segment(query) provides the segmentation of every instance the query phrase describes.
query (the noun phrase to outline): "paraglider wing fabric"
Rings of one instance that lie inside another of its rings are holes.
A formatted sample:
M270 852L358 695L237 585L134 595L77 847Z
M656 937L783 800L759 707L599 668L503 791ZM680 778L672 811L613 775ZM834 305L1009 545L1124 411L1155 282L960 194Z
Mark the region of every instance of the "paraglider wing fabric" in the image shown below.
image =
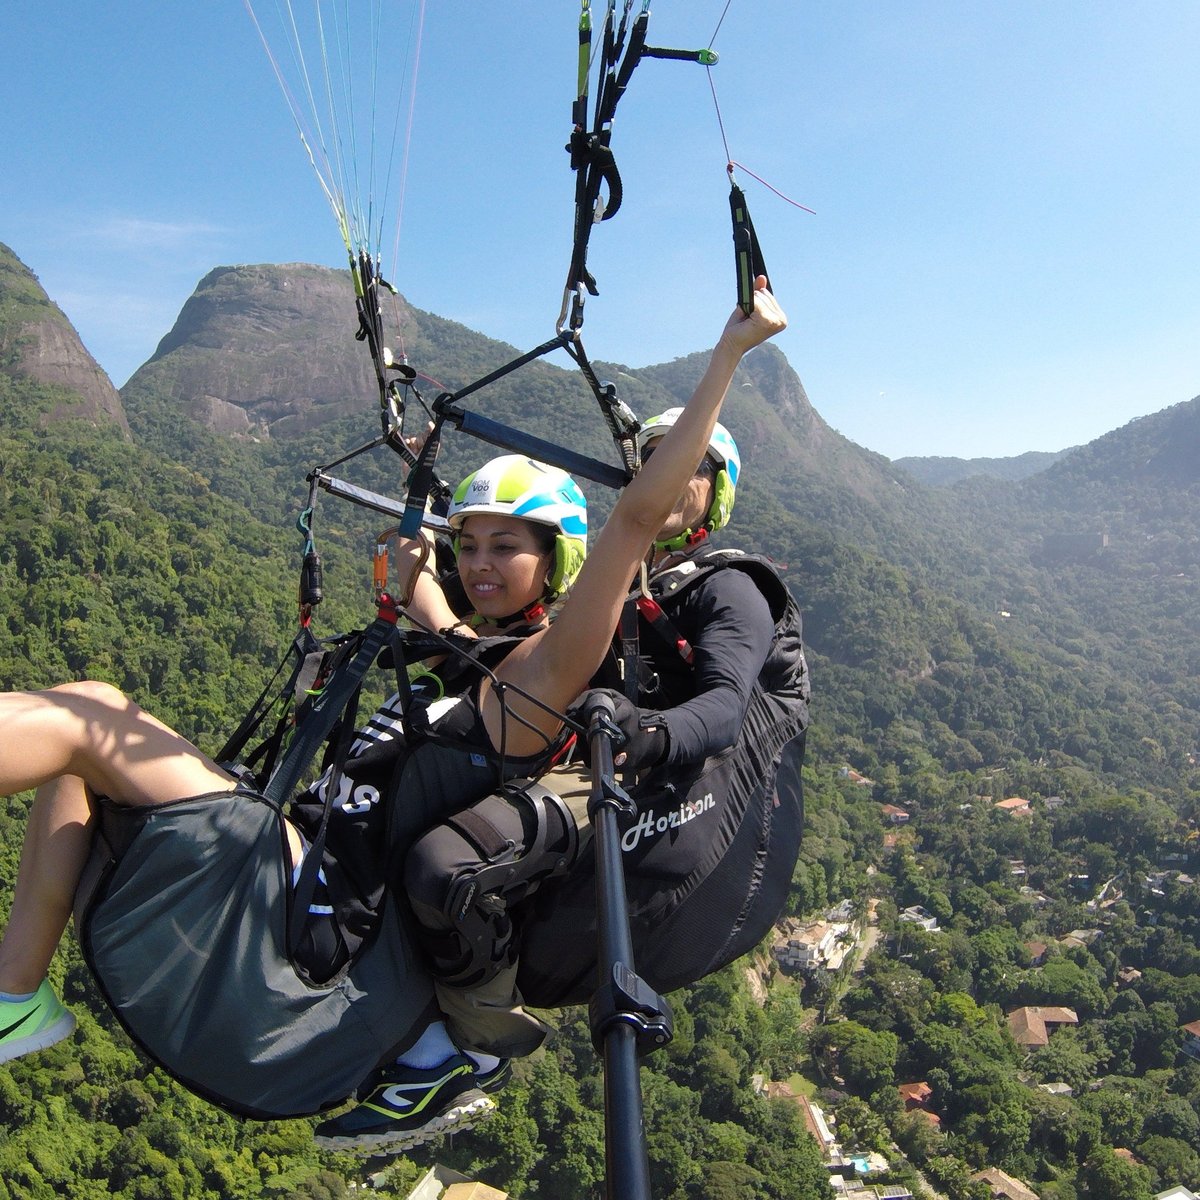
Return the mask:
M103 802L103 827L76 906L76 925L86 958L110 1007L140 1047L186 1087L232 1113L263 1119L311 1114L343 1102L381 1060L410 1040L433 1004L431 984L416 960L394 903L383 908L375 935L344 973L324 987L313 987L299 978L285 951L290 889L285 867L282 819L277 806L250 792L200 797L136 811ZM117 855L110 848L129 844Z

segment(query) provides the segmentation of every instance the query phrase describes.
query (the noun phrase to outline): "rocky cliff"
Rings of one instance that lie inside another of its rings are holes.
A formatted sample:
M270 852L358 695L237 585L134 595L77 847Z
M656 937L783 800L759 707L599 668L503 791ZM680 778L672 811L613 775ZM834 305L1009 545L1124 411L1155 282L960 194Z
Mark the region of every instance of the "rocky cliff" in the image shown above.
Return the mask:
M0 244L0 371L34 380L63 393L44 417L48 420L68 416L96 422L114 422L128 434L128 426L120 397L111 380L86 349L65 314L48 297L35 276L6 245Z

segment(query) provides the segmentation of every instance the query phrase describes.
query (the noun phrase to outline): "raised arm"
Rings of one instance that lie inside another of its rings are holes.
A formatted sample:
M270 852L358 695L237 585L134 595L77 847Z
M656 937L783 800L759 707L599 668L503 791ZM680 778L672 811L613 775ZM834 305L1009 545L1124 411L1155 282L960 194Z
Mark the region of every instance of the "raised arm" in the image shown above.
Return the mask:
M705 373L677 422L659 443L653 456L624 490L590 552L559 617L549 629L531 637L509 655L500 671L501 678L524 688L555 709L563 710L584 688L601 662L616 627L628 584L704 455L734 371L746 353L786 327L786 318L761 277L756 282L754 314L747 316L737 309L729 319L713 351ZM492 696L485 699L484 715L493 738L498 730L498 706ZM524 707L521 713L552 733L553 721ZM525 745L511 743L512 753L529 753L538 748L532 740ZM519 740L536 739L536 735L516 735Z
M398 543L394 552L397 577L404 581L409 595L403 597L405 612L425 627L436 631L459 625L459 619L448 601L435 572L435 551L427 534L420 533L417 537ZM471 629L465 625L459 632L472 635Z

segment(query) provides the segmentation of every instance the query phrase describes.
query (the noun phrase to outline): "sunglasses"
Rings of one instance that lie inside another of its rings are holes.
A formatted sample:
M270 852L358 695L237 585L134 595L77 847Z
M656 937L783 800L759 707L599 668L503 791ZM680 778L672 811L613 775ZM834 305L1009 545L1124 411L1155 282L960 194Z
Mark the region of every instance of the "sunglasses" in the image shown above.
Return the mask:
M706 454L694 472L694 478L715 478L720 466L710 456ZM644 465L654 453L654 446L652 445L644 449L641 456Z

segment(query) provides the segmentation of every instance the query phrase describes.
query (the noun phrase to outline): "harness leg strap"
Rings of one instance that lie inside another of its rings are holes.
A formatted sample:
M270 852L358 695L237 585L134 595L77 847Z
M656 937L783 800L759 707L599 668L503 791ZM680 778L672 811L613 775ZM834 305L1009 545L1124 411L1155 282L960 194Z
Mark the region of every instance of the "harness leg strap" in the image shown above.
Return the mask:
M418 926L418 937L429 958L432 972L441 982L460 988L481 986L516 961L517 947L509 908L532 894L544 880L565 873L575 861L579 844L578 828L567 806L557 794L538 782L519 781L465 809L423 835L408 851L403 879Z

